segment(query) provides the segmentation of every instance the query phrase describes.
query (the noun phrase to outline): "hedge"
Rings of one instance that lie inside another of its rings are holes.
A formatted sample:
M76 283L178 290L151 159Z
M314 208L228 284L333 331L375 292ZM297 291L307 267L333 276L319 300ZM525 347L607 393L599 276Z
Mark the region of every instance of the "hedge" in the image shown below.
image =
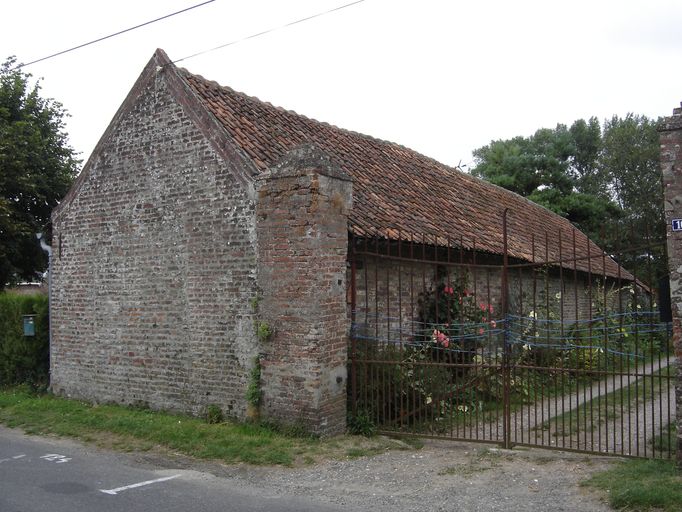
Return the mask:
M49 309L47 296L38 294L32 295L20 295L6 292L0 294L0 385L28 384L32 386L45 388L49 383ZM24 336L23 325L23 315L35 315L35 336Z

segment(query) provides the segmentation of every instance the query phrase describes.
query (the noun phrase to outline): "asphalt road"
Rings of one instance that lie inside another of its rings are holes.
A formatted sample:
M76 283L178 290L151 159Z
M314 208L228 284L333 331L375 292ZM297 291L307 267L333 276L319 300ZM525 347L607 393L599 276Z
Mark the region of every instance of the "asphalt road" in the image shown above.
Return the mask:
M165 512L184 511L229 512L264 511L331 512L343 509L299 498L278 494L262 489L245 487L243 483L195 471L148 468L135 463L129 456L92 449L67 440L30 436L0 426L0 512L106 512L111 511L142 512L161 511Z

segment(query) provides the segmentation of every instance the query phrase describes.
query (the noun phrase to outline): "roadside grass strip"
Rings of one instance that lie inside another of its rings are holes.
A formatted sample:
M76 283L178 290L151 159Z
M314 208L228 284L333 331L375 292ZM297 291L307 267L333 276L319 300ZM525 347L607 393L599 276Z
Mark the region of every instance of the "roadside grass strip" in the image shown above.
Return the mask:
M375 454L391 449L415 449L402 441L379 437L369 439L358 436L344 436L322 440L295 430L269 425L228 421L212 425L199 418L159 411L114 405L94 405L49 394L37 394L24 387L0 388L0 423L13 428L19 428L27 433L41 435L48 434L74 438L123 451L144 451L160 448L202 459L213 459L228 463L247 463L257 465L284 465L309 464L321 458L338 458Z
M617 510L638 511L654 511L679 512L682 508L682 474L676 470L674 461L662 460L628 460L617 464L611 469L596 474L582 484L606 491L609 504Z

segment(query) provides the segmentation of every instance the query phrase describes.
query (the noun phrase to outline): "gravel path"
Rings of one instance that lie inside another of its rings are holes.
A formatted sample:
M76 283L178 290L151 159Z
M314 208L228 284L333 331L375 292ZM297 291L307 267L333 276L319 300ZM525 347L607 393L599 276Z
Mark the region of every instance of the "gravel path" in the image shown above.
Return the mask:
M525 449L503 450L484 444L428 440L421 450L391 451L377 456L325 462L301 468L230 466L179 458L161 461L143 453L138 461L207 472L219 478L228 478L246 487L259 488L268 495L281 495L307 497L354 511L391 512L462 511L543 511L598 512L611 510L596 493L578 484L591 474L607 468L617 460L612 457L590 456L551 450Z
M652 385L651 378L644 377L675 363L675 357L670 357L632 369L631 375L608 378L575 392L559 397L550 398L542 403L523 407L512 416L512 442L522 443L621 454L650 455L651 449L647 444L652 436L659 433L674 416L675 407L672 383L668 387L666 379L656 379L656 384L660 384L661 392L652 401L636 402L630 406L626 404L609 404L605 395L634 384L639 387ZM581 411L583 415L577 428L562 424L561 415L578 409L587 404ZM606 410L606 415L600 410L600 405Z
M650 448L647 444L652 435L659 434L673 417L675 409L673 383L668 386L665 378L656 379L656 383L661 385L661 392L654 401L636 403L631 405L609 402L608 394L631 385L651 386L651 378L644 377L675 363L675 357L644 364L638 368L632 368L632 374L608 378L562 396L545 397L542 401L521 407L511 415L511 443L541 446L557 446L568 449L576 449L608 453L650 455ZM481 422L458 430L455 437L502 442L504 427L501 414L498 420L489 423ZM578 410L582 406L586 406L579 412L579 427L570 426L561 419L562 415ZM607 410L605 414L599 408Z

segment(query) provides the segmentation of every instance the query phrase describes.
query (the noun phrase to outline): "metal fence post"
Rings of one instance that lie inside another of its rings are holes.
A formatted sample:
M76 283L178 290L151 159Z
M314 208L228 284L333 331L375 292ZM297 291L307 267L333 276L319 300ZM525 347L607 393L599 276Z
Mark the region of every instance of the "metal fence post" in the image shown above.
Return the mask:
M508 271L508 263L507 222L508 208L505 208L502 218L503 238L503 263L501 289L501 296L502 312L504 323L502 373L503 371L503 447L507 449L511 449L511 365L511 353L509 341L509 325L510 321L509 317Z

